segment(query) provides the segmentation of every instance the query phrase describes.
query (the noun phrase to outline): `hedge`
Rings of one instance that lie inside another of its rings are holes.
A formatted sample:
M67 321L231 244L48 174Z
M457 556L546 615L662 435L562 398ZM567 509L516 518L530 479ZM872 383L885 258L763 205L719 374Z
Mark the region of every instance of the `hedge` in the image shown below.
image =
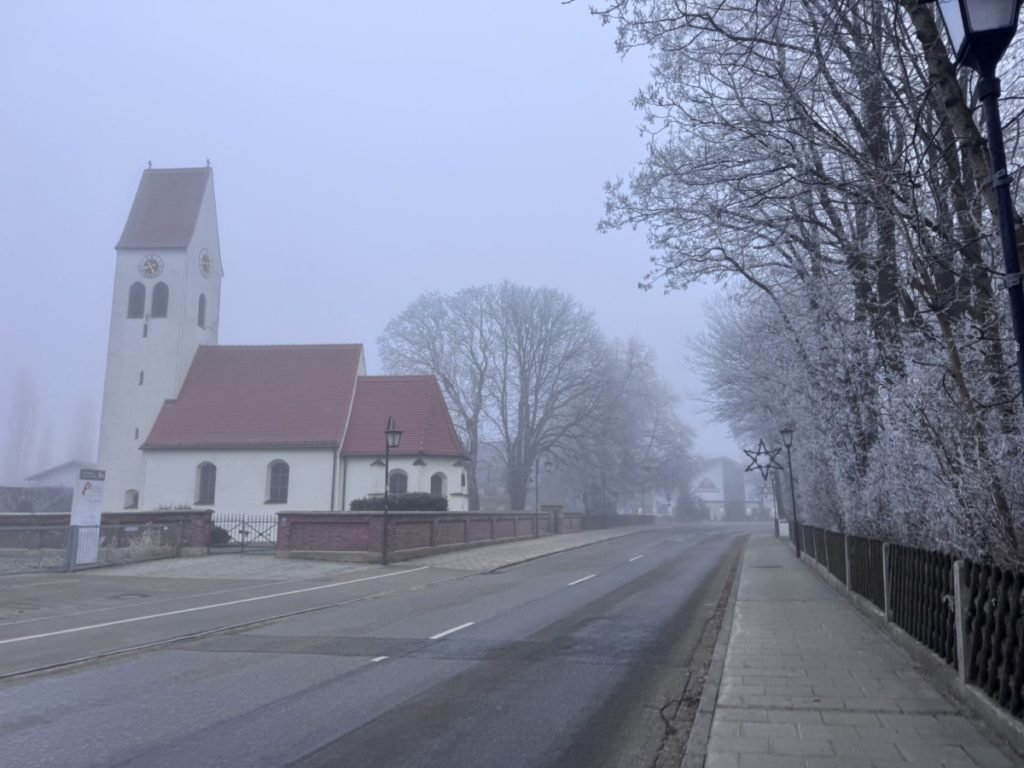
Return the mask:
M389 511L448 511L448 501L446 496L440 496L427 493L405 493L403 494L389 494L388 501ZM351 511L382 511L384 507L384 495L375 495L352 500Z

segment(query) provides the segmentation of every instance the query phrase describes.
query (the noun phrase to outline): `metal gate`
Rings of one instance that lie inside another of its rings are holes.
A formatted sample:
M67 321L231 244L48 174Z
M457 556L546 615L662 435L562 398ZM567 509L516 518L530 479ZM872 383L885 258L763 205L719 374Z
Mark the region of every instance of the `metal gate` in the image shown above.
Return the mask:
M215 515L212 524L209 546L209 554L274 554L276 546L277 528L277 515Z

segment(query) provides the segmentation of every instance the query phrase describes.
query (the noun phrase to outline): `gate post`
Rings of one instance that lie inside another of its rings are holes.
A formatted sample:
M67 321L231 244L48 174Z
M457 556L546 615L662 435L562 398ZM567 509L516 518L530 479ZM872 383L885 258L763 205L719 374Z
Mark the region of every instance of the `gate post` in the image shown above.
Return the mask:
M77 556L78 532L78 526L69 526L65 556L65 572L72 572L75 568Z
M967 663L969 655L969 643L970 639L967 633L966 621L969 595L967 589L965 569L966 565L964 561L959 559L953 562L953 585L954 589L953 602L955 617L956 648L958 665L958 677L962 684L967 684Z
M850 554L849 535L844 533L843 535L846 582L846 587L848 591L852 591L852 583Z
M890 565L890 543L884 542L882 546L882 566L883 576L884 610L887 622L892 622L891 578Z

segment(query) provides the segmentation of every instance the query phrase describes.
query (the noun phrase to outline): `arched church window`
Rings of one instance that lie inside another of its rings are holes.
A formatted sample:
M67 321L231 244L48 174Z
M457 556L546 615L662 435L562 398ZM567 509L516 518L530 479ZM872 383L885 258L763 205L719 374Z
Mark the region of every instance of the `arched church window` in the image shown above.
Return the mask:
M139 501L139 491L132 489L125 492L124 509L138 509Z
M437 496L443 496L447 495L447 479L445 473L438 472L431 476L430 485L430 494Z
M214 464L208 462L204 462L197 466L197 480L196 503L201 504L215 504L216 477L216 468Z
M205 328L206 316L206 299L205 294L200 294L198 304L197 321L198 327Z
M390 494L403 494L407 492L408 486L408 477L405 471L399 469L390 471L389 480L389 487L388 489Z
M285 462L277 459L268 466L268 482L267 503L287 503L289 486L289 465Z
M144 316L145 310L146 290L144 284L140 282L135 282L130 287L129 292L127 317L131 319L140 318Z
M166 318L168 313L169 291L168 285L162 282L158 282L154 287L152 296L151 317L156 318Z

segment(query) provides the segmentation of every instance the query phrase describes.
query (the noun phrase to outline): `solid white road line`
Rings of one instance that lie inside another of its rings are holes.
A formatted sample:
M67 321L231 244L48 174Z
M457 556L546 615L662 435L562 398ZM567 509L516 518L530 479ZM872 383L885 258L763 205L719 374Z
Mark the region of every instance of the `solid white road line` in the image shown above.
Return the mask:
M591 574L572 582L567 585L572 586L579 584L588 580L596 577L596 574Z
M371 658L371 663L373 663L380 662L389 658L388 656L380 656L372 659Z
M184 614L298 594L390 577L425 570L429 566L423 566L418 568L366 577L282 592L225 602L112 621L38 634L0 640L0 645L8 644L74 633L95 629L144 621L152 619Z
M629 559L629 562L633 562L643 557L643 555L638 555L634 557Z
M436 640L466 628L474 625L476 622L467 622L439 633L429 638L431 640Z

